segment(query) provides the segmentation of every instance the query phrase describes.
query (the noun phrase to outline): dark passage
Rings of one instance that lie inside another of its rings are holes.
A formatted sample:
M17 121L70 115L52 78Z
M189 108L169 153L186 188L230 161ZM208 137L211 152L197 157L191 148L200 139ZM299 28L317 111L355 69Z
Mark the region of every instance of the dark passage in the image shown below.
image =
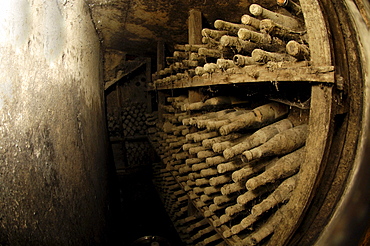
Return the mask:
M167 214L151 180L151 172L149 167L145 170L141 170L131 174L123 174L117 176L117 181L119 188L120 203L119 230L117 231L118 241L119 245L151 245L142 240L142 243L138 243L134 244L133 242L145 236L155 236L163 238L161 245L168 245L164 243L166 241L172 246L178 246L183 245L176 232Z

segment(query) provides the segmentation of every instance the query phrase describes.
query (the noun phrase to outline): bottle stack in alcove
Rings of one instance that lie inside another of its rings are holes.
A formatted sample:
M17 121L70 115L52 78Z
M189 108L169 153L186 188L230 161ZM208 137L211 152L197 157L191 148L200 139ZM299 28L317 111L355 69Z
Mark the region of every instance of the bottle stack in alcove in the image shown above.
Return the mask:
M266 243L283 216L279 211L290 198L299 177L299 169L305 158L305 151L304 147L308 132L308 127L305 121L293 120L290 107L281 103L261 100L260 105L251 107L245 103L246 98L236 98L232 95L221 95L209 94L200 102L189 102L189 95L182 91L178 96L166 97L166 103L158 106L164 114L150 117L147 122L149 126L150 140L162 162L154 164L154 181L163 199L164 204L182 239L188 245L256 245ZM286 61L308 60L309 54L299 5L291 1L277 1L279 5L286 5L296 17L279 14L267 10L256 4L252 4L249 9L252 16L244 14L239 24L218 20L213 24L217 30L203 29L203 45L178 45L173 57L166 58L169 66L153 75L156 85L166 84L195 76L207 76L212 73L226 72L235 67Z

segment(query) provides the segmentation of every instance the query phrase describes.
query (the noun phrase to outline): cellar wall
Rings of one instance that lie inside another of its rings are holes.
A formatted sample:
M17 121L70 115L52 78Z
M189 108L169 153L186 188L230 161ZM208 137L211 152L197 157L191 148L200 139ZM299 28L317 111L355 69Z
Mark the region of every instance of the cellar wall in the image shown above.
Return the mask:
M103 83L101 74L100 43L90 16L89 9L85 2L76 0L64 1L20 0L16 1L1 1L0 6L0 81L0 169L0 245L87 245L103 243L106 223L107 203L107 163L105 113L103 101Z

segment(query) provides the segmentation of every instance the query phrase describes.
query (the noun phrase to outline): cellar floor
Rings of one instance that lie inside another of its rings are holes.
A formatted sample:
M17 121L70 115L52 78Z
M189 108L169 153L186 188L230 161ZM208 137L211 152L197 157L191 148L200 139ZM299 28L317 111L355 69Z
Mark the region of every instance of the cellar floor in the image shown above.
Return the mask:
M169 241L171 246L183 246L166 212L151 180L151 172L150 167L130 174L121 174L117 175L117 182L119 189L120 207L117 232L118 240L117 245L132 245L135 240L144 236L148 236L150 235L163 237Z

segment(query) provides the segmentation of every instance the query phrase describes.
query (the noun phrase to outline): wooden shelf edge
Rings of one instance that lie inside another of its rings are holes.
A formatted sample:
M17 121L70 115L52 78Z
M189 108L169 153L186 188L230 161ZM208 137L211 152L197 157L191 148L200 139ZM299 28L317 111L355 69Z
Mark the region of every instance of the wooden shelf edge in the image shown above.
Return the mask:
M335 81L335 75L334 66L308 66L303 63L294 64L288 63L272 63L274 64L257 65L253 65L240 68L234 68L223 71L219 70L211 74L205 74L202 76L195 76L191 78L185 78L165 83L163 82L159 84L154 83L153 85L149 87L149 90L160 90L184 88L218 85L257 83L266 82L300 82L323 83L333 84Z

